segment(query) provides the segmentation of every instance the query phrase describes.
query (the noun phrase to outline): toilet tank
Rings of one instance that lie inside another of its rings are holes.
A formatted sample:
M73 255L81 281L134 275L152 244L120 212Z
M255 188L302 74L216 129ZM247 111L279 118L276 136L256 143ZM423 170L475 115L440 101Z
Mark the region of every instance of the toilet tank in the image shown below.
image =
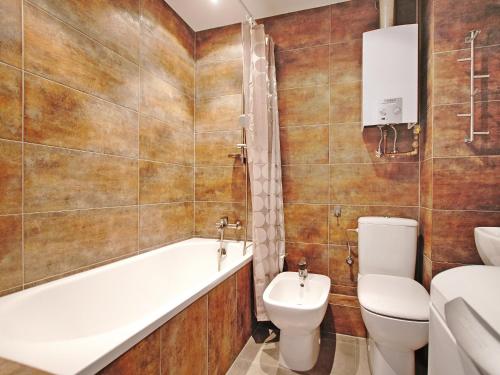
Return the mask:
M415 270L418 226L416 221L411 219L382 217L360 217L358 220L358 240L359 262L359 272L361 275L368 274L381 274L405 277L414 278Z

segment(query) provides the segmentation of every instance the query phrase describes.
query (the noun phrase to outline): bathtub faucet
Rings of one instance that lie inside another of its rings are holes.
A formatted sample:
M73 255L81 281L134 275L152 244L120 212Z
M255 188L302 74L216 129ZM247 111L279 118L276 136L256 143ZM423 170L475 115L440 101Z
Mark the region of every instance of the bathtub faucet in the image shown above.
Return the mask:
M227 254L226 250L224 246L224 232L226 228L240 230L242 227L241 223L238 219L234 224L230 224L227 216L219 218L216 224L216 228L220 236L220 244L218 252L218 272L221 268L221 262L222 258L226 256Z
M306 258L302 257L298 264L298 273L300 281L300 286L303 287L306 279L308 275L307 264Z

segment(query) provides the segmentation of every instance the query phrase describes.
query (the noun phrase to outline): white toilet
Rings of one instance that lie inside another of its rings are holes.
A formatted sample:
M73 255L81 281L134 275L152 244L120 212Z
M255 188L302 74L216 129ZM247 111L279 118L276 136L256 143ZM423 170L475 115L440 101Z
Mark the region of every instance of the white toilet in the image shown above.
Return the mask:
M319 326L326 312L331 281L329 277L316 274L309 274L301 287L301 280L296 272L283 272L273 279L263 294L263 298L266 310L270 319L280 330L279 350L280 354L279 362L283 366L296 371L307 371L314 367L319 354L320 344L320 333Z
M398 218L376 217L360 217L358 222L359 267L358 284L358 295L363 320L369 333L369 355L372 375L415 375L415 351L428 343L429 318L429 295L423 286L414 280L416 257L418 224L415 220Z

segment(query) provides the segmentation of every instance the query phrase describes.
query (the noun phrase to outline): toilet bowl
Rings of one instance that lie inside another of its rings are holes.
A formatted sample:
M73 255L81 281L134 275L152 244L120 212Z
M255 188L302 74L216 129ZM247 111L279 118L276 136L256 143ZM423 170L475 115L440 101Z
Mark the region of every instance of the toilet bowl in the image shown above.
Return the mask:
M309 274L302 287L297 272L283 272L273 279L264 292L263 297L265 308L270 319L280 330L279 350L280 354L279 361L282 366L298 371L306 371L314 367L319 354L320 344L320 335L319 326L326 312L331 281L327 276L315 274Z
M380 217L360 217L358 222L359 269L358 282L358 296L362 317L369 335L369 359L373 375L415 375L415 351L427 344L429 324L429 295L423 286L413 279L415 271L417 234L417 221L409 219Z

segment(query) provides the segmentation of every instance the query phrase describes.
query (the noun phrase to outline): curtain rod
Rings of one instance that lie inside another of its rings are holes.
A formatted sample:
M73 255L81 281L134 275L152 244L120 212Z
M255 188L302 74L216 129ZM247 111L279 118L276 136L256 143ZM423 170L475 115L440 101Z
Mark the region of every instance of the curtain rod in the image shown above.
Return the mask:
M239 0L240 3L245 10L248 16L253 20L255 20L254 16L253 15L250 11L246 5L243 0Z

